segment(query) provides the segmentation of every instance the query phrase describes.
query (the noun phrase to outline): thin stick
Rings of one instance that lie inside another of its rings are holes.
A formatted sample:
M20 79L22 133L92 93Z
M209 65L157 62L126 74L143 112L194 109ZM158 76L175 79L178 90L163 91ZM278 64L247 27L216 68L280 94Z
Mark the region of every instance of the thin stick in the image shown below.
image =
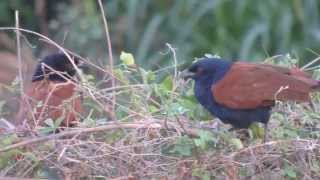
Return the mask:
M105 14L105 10L104 12L102 1L100 0L98 0L99 5L101 13L105 31L107 40L107 44L108 48L109 60L110 72L113 76L113 68L114 64L112 50L111 38L110 37L109 30L106 17ZM112 91L112 112L116 112L115 111L116 98L115 91ZM111 81L112 87L115 87L115 78L113 77L112 76ZM117 118L112 117L114 121Z
M177 61L175 49L170 45L172 44L166 43L166 45L169 49L169 51L171 51L173 55L174 65L174 83L177 79L178 74L177 70L178 62Z
M320 60L320 57L317 57L317 58L308 63L299 69L306 69L312 65Z
M61 138L67 136L83 133L89 133L103 131L115 129L119 129L123 128L128 129L150 128L161 128L161 124L157 123L130 123L120 123L116 122L118 123L96 127L90 128L86 128L75 130L67 131L56 134L52 134L47 136L39 137L31 139L26 140L15 144L10 145L4 148L0 149L0 153L3 152L13 149L26 146L27 145L37 143L54 139Z
M17 52L18 68L19 74L20 88L20 92L21 96L24 100L25 97L24 88L23 69L23 68L21 56L21 50L20 33L20 28L19 17L19 11L17 10L15 10L15 20L16 36ZM32 112L32 109L30 104L29 101L26 101L26 104L29 110L30 111ZM18 113L20 114L18 115L19 119L18 120L20 121L23 114ZM33 113L32 113L32 117L35 122L35 118Z
M39 143L45 141L56 139L68 136L75 135L92 133L96 132L112 130L117 129L142 129L140 128L149 129L151 128L156 129L163 129L163 127L161 123L155 122L147 122L141 123L143 122L125 123L121 123L117 121L114 121L112 125L112 123L105 125L97 127L87 128L78 129L74 130L66 131L56 134L52 134L47 136L38 137L31 139L29 139L13 144L0 149L0 155L1 157L1 152L5 152L10 150L13 149L23 147L32 144ZM188 128L184 128L185 134L191 137L199 137L197 130L197 129Z
M0 180L38 180L40 179L28 178L24 178L14 177L0 176Z
M21 47L20 38L19 21L19 12L17 9L15 12L15 25L17 29L16 31L16 35L17 51L17 56L19 68L19 74L20 86L21 94L23 97L24 92L23 79L22 67L21 52Z
M311 140L307 139L294 139L290 140L290 139L288 140L280 140L270 141L262 144L252 145L254 146L249 146L245 148L241 149L238 151L232 153L227 157L229 157L233 158L242 153L249 152L247 151L252 151L253 149L270 146L277 147L281 147L281 143L293 143L304 142L309 143L311 142L315 145L308 148L311 148L307 150L312 150L320 147L319 146L320 141L315 139Z

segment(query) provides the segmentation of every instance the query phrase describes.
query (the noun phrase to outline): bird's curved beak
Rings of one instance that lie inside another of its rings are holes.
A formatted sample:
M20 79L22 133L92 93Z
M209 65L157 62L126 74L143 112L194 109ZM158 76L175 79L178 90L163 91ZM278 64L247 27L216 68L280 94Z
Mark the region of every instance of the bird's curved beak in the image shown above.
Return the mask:
M189 79L190 78L194 78L195 77L195 73L191 72L187 69L186 69L180 73L180 77L184 79L185 80Z

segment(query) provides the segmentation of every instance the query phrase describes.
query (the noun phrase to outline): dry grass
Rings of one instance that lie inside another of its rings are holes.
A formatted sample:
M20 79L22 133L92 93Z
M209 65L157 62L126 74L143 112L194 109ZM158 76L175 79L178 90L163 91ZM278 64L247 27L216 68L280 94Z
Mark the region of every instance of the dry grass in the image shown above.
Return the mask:
M212 151L202 152L199 156L181 157L164 153L162 151L174 143L183 133L183 129L178 125L171 122L168 130L161 124L162 120L140 119L140 122L134 123L124 123L120 126L115 123L99 127L89 128L63 132L59 134L37 138L25 137L26 143L22 144L20 142L19 148L25 155L18 161L10 167L8 167L1 172L7 176L24 177L34 177L36 172L33 170L39 169L56 174L52 177L71 179L87 178L92 179L99 177L110 179L111 178L128 177L124 179L148 179L153 178L176 179L193 179L192 172L199 170L213 174L218 179L223 179L227 177L231 179L279 179L284 176L282 170L289 165L297 171L303 179L315 179L320 176L319 165L319 157L320 141L311 139L283 140L272 141L265 144L252 145L234 152L231 147L226 146L224 151ZM110 137L120 133L123 134L111 143L105 141ZM17 146L9 148L18 148Z

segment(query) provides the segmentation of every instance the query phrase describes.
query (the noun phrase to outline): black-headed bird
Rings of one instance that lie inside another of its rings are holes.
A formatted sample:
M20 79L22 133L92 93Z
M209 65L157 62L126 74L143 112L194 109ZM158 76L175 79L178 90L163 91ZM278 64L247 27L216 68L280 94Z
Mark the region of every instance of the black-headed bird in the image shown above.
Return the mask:
M74 66L79 65L79 60L74 57L70 60L64 53L57 53L56 54L52 54L45 57L39 62L32 77L32 81L25 90L25 95L21 98L20 107L16 120L18 123L27 122L30 126L35 127L43 124L46 119L51 119L54 121L61 120L60 127L69 127L74 125L80 120L80 115L83 111L82 100L81 96L77 93L76 88L78 82L75 78L76 70Z

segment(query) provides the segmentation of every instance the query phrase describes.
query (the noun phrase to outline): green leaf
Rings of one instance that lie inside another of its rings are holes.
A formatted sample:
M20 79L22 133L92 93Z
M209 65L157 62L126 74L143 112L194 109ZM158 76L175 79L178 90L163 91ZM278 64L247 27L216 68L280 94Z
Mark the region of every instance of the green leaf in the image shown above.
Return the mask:
M174 148L171 152L184 156L188 156L192 155L192 148L188 146L177 145L177 146L174 147Z
M141 68L139 68L140 74L141 72L141 77L143 81L144 85L145 84L149 83L155 80L156 78L156 76L154 72L150 71L146 71L145 69Z
M55 127L54 121L50 118L47 119L43 122L50 127Z
M41 127L40 129L40 133L43 134L47 134L51 133L56 129L52 127Z
M159 110L159 108L153 105L149 105L149 111L152 113L158 112Z
M172 153L182 156L191 156L192 154L193 144L191 139L186 136L182 136L184 137L179 138L174 145L173 149L170 150L170 153Z
M283 170L285 176L287 176L291 178L297 178L297 174L293 167L289 165L286 163Z
M259 123L255 123L251 124L249 128L252 132L253 136L259 138L263 138L264 136L264 128L261 127L257 124Z
M199 168L194 168L192 171L192 176L198 177L202 179L200 180L208 180L212 179L210 177L210 173L207 171L203 169Z
M54 121L54 128L58 128L64 119L66 118L64 114L65 114L64 112L63 115L58 118L55 120Z
M0 169L1 169L5 167L9 164L11 159L16 155L19 153L18 149L14 149L9 151L3 152L0 153ZM0 148L3 148L11 144L17 140L18 138L14 133L13 135L3 136L1 137L0 142Z
M120 60L126 65L128 66L136 64L135 63L135 61L133 55L131 53L127 53L123 51L122 51L120 56Z
M229 141L231 145L232 145L237 149L242 149L244 147L243 144L239 138L231 138Z
M129 81L125 75L125 73L120 69L115 69L114 71L114 75L123 83L126 85L130 84L129 83Z
M32 152L25 152L21 154L25 155L24 156L30 159L35 162L39 162L39 160L36 155Z
M292 138L299 136L298 135L297 131L296 131L293 129L284 129L284 131L283 131L285 136Z
M173 117L179 115L183 115L186 111L187 113L188 109L182 106L178 103L172 103L168 105L168 110L167 108L168 115L169 117Z
M199 147L204 150L206 149L209 142L212 141L213 137L213 136L210 132L202 130L201 130L198 132L199 138L195 139L194 141L197 147Z
M171 91L173 87L173 79L171 75L168 75L161 83L161 87L168 91Z

